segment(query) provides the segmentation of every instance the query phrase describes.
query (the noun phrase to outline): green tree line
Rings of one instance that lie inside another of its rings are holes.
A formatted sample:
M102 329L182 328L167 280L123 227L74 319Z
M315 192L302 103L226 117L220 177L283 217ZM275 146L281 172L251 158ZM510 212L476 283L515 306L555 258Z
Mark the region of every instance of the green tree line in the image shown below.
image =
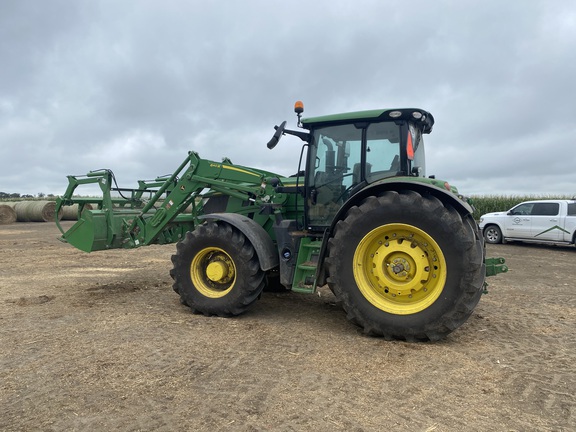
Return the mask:
M0 192L0 199L10 200L11 199L17 200L20 199L30 199L38 198L40 199L45 198L49 198L51 199L56 197L52 194L46 194L41 192L35 195L26 194L14 193Z

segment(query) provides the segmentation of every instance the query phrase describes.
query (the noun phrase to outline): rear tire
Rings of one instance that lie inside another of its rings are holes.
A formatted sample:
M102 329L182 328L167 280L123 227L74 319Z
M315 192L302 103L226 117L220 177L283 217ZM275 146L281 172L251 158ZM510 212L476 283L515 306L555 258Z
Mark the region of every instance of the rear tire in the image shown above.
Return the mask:
M486 241L486 243L493 244L497 244L502 243L503 237L502 238L502 233L499 227L495 225L490 225L486 227L485 227L483 231L484 237Z
M239 315L251 306L258 298L266 283L265 274L260 268L258 257L254 248L245 235L227 223L219 221L199 225L193 232L187 232L185 238L177 244L177 253L172 256L173 268L170 273L174 280L173 289L180 294L182 303L190 307L193 312L224 317Z
M482 295L485 275L483 239L479 236L477 225L469 214L463 217L456 210L430 195L423 196L413 191L385 192L379 196L371 196L349 209L344 218L337 223L332 237L329 241L327 254L328 284L347 312L348 319L362 327L365 333L392 339L413 341L441 339L464 323L471 314Z

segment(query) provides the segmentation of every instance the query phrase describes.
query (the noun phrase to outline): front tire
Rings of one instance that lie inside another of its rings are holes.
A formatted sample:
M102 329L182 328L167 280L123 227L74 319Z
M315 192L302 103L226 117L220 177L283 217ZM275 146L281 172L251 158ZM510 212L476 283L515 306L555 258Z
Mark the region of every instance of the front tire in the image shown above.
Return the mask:
M385 192L381 195L368 197L357 206L350 208L344 218L336 224L333 236L329 241L327 254L328 284L345 309L350 320L363 328L365 333L387 338L412 341L441 339L465 322L480 299L484 282L484 247L476 225L469 215L463 217L456 210L430 195L421 195L413 191Z
M502 238L502 233L499 227L495 225L489 225L484 228L484 237L487 243L492 244L497 244L502 243L503 237Z
M255 249L245 235L227 223L219 221L199 225L193 232L187 232L185 238L177 244L177 253L172 256L173 268L170 273L174 280L173 289L180 294L182 303L190 307L193 312L209 316L214 315L225 317L238 315L244 312L257 300L265 285L265 273L261 270Z

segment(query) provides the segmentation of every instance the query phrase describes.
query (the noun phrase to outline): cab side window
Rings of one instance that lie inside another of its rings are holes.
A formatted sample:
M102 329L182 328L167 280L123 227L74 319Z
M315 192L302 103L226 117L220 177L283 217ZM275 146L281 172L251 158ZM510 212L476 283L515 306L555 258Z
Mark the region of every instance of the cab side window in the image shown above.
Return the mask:
M568 216L576 216L576 203L569 203L568 206Z
M559 203L535 203L532 209L531 214L537 216L555 216L559 214Z
M385 177L395 176L401 168L400 165L400 130L398 126L390 122L374 123L368 127L366 135L367 140L366 145L366 179L370 183Z

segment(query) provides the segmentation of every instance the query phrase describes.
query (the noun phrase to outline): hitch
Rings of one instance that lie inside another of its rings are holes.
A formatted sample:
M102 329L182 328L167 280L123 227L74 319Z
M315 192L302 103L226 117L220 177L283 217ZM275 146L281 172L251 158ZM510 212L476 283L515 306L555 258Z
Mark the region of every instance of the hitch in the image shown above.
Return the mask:
M508 268L505 264L505 259L500 257L498 258L485 258L486 272L486 277L493 276L499 274L508 272Z

